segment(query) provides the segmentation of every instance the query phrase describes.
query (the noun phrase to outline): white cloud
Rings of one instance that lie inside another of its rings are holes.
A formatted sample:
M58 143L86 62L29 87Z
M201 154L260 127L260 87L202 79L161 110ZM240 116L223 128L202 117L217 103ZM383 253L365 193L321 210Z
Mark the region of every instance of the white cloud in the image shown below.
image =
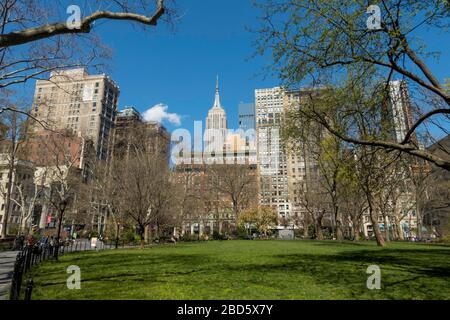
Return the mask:
M160 123L161 123L166 120L172 124L176 125L180 125L181 123L181 118L178 114L174 113L171 113L167 112L168 108L168 106L164 104L160 103L143 112L143 117L145 121L156 121Z

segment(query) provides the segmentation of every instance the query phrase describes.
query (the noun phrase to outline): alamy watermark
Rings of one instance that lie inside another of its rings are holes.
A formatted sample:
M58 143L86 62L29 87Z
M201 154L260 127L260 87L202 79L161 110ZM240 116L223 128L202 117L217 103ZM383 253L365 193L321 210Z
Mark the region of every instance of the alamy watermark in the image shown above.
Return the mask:
M66 13L70 15L67 19L66 22L67 28L72 30L73 29L81 29L81 10L79 6L77 5L71 5L67 7Z
M367 8L366 12L370 15L367 19L366 22L367 28L370 30L380 30L381 28L381 10L379 6L377 5L371 5Z
M66 272L71 275L67 278L67 288L70 290L77 289L81 289L81 270L79 266L74 265L70 265L67 269Z
M369 290L377 289L377 290L381 289L381 270L379 266L377 265L371 265L367 268L366 273L368 274L372 274L367 278L366 285Z

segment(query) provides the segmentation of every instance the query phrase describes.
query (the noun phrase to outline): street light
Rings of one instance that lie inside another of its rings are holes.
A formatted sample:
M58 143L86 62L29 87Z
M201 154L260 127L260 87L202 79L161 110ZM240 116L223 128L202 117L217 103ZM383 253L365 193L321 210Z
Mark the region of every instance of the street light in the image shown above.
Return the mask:
M120 226L120 222L118 222L117 225L116 234L115 249L119 248L118 247L119 238Z

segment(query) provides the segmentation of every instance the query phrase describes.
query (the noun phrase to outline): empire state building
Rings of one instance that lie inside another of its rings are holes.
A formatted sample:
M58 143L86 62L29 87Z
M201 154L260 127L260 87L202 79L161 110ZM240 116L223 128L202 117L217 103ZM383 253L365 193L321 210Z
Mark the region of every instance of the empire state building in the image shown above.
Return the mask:
M227 122L226 115L225 111L221 105L219 91L219 87L218 78L217 76L216 86L216 90L214 103L212 107L208 112L208 116L206 118L206 122L205 133L204 138L205 152L209 153L214 152L218 153L223 151L223 149L227 136Z

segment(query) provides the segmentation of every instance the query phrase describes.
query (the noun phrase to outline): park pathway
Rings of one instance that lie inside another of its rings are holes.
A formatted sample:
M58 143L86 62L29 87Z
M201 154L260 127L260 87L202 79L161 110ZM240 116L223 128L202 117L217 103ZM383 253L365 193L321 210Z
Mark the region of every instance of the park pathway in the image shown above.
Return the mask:
M0 300L7 300L10 288L16 257L19 251L2 251L0 254Z

